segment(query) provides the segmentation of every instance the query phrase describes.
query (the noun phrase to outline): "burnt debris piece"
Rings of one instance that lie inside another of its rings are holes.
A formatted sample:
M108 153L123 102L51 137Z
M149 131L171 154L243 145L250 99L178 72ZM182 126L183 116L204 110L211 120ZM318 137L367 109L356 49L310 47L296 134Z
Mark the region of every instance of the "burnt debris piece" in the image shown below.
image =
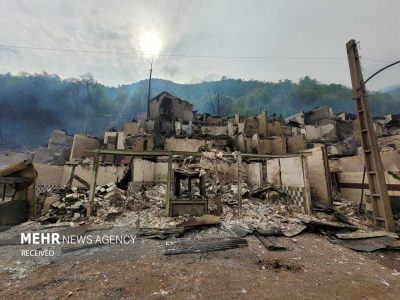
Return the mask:
M167 245L164 254L167 255L172 255L194 253L198 253L216 251L247 247L248 244L246 239L238 239L230 238L232 239L214 240L205 240L184 242L172 242Z

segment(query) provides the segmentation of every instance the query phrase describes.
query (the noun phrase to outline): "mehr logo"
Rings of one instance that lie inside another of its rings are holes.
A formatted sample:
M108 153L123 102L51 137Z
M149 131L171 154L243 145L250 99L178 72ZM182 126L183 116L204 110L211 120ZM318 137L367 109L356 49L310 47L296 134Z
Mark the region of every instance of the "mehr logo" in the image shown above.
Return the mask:
M58 233L46 233L30 232L28 233L21 233L21 244L30 244L34 245L47 244L61 244L60 239L60 234Z
M106 245L125 244L135 244L136 235L106 235L98 236L94 237L90 235L67 235L69 236L64 235L62 236L58 233L29 232L27 233L21 233L21 244L41 245L68 244L93 244L93 243Z

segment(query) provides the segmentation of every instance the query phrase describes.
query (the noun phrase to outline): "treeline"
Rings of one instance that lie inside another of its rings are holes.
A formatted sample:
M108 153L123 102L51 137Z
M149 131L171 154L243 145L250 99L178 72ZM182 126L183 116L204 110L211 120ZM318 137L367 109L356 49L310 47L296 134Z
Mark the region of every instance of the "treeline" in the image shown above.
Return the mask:
M78 78L62 79L56 75L22 73L16 76L9 74L0 75L0 148L8 148L35 147L46 144L50 132L54 129L62 129L71 134L78 132L85 132L92 135L101 135L104 130L112 128L120 128L124 122L137 118L138 114L145 112L147 95L148 81L144 80L133 84L114 87L108 87L97 82L89 73ZM305 76L297 83L287 80L276 83L223 78L219 81L194 84L179 84L166 80L156 79L152 81L152 96L165 90L194 104L195 109L201 112L230 116L237 112L243 115L251 115L263 110L285 116L303 110L308 110L318 106L332 106L335 111L345 111L354 112L355 105L351 99L351 90L345 86L334 84L327 85ZM400 100L394 94L372 93L370 97L373 115L398 112Z

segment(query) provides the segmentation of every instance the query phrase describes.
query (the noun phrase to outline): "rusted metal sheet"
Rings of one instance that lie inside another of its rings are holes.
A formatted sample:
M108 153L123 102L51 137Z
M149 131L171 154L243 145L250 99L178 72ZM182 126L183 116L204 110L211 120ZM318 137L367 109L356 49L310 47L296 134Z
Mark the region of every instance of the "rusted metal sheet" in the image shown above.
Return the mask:
M342 239L331 237L330 240L333 243L338 244L350 249L357 251L366 252L370 252L375 251L381 249L385 249L400 250L400 240L392 237L383 236L379 237L359 239Z
M287 245L287 241L283 240L286 239L282 237L270 236L264 236L256 235L256 236L259 240L266 248L267 250L271 251L288 250L292 250L290 246Z
M177 227L183 227L185 230L190 229L197 227L207 226L218 225L221 223L220 218L216 216L208 214L199 217L195 217L188 220L177 225Z

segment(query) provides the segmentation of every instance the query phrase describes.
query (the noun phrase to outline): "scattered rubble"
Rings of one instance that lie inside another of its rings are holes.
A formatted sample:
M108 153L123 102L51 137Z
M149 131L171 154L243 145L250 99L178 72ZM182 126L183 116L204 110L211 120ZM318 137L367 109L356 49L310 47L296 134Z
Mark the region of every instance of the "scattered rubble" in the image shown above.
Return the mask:
M66 222L83 222L87 221L87 209L89 205L89 189L85 187L64 187L57 189L50 189L41 195L40 198L42 201L42 215L38 220L43 224ZM95 190L94 209L97 218L101 220L108 221L114 220L116 216L120 215L123 211L128 210L133 208L133 198L126 196L126 191L117 188L116 183L109 183L103 186L97 186Z
M289 205L285 205L285 193L271 185L263 188L249 189L245 183L241 191L243 195L241 217L239 214L236 193L238 192L236 185L230 185L208 186L209 198L221 200L221 216L205 215L198 217L183 216L173 217L166 217L165 210L165 202L166 184L156 185L133 196L126 196L126 191L119 189L113 182L102 186L95 187L95 216L90 221L96 223L112 222L116 226L120 225L133 226L137 229L137 235L143 237L161 239L185 237L185 239L201 241L205 238L220 238L224 239L235 236L242 238L253 233L268 250L291 250L290 239L308 229L330 236L331 241L353 249L363 248L355 246L354 239L360 240L365 237L378 239L384 237L393 239L384 246L395 248L391 242L397 238L376 232L372 233L365 232L366 227L354 213L354 207L342 202L335 202L336 206L344 213L340 213L333 209L322 209L313 216L303 214ZM48 191L43 196L43 216L38 219L42 224L68 222L72 221L80 224L89 221L86 217L86 210L88 203L88 189L72 187ZM367 249L381 249L383 246L371 246ZM202 229L192 234L190 231L197 228ZM271 191L275 193L273 198L269 196ZM170 254L177 254L173 250ZM357 232L351 235L350 231ZM359 227L362 231L356 231Z

